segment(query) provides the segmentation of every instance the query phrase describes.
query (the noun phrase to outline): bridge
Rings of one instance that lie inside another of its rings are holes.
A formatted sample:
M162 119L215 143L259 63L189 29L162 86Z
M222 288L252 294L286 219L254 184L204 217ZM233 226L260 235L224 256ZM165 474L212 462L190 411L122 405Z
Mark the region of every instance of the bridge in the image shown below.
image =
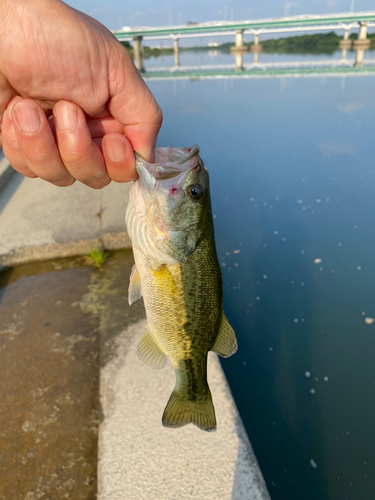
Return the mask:
M119 41L133 40L134 60L139 71L144 72L144 66L142 40L173 39L173 43L176 66L179 66L179 39L206 36L226 36L235 34L235 45L231 48L231 52L245 52L249 49L244 43L244 36L249 34L254 36L254 43L251 49L255 53L261 51L259 40L261 34L266 34L288 32L330 30L344 30L344 35L340 48L350 48L352 43L348 36L351 29L359 29L358 38L354 43L354 48L369 48L370 42L367 38L367 31L369 27L375 27L375 11L370 12L344 13L325 15L317 15L295 16L290 17L230 22L213 22L192 24L184 26L155 27L128 27L113 33Z

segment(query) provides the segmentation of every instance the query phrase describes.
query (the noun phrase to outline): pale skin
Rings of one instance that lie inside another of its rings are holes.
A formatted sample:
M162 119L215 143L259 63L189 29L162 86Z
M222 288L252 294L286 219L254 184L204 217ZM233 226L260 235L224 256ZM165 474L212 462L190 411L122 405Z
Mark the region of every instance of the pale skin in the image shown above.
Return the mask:
M39 177L58 186L69 186L77 180L98 190L113 181L126 182L136 179L134 151L153 162L155 144L162 121L162 113L152 94L138 73L129 54L108 30L97 21L57 0L0 0L0 119L1 127L0 144L13 167L27 177Z

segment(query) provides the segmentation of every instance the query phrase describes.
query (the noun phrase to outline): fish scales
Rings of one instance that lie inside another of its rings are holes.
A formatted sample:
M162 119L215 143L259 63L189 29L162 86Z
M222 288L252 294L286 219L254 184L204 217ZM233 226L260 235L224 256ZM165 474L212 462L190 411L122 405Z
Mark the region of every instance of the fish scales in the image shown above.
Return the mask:
M209 190L208 173L199 156L199 148L156 148L156 160L164 163L149 164L138 156L136 165L140 178L132 186L126 218L128 231L132 240L135 263L129 289L129 303L143 295L148 326L137 352L139 358L151 366L161 369L169 356L176 373L176 385L164 412L163 425L170 427L179 427L190 422L207 431L216 430L216 419L211 394L207 381L207 352L212 350L225 357L234 353L237 348L236 338L222 310L222 283L221 272L216 253Z

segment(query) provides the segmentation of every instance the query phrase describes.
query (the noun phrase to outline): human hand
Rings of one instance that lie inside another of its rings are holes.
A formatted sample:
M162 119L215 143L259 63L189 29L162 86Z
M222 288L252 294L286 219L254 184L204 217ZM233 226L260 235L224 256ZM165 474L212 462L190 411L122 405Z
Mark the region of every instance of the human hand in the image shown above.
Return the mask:
M134 150L151 162L162 119L162 113L150 91L136 70L128 52L105 27L95 20L57 0L1 0L0 5L0 114L2 142L5 155L16 170L28 177L40 177L58 186L67 186L78 180L94 188L102 188L111 181L126 182L136 178Z

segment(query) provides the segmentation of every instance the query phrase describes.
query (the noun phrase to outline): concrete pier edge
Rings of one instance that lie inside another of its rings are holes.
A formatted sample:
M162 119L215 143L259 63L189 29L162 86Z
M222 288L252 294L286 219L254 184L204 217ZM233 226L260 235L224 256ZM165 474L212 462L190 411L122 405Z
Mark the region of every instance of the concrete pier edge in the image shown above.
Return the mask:
M154 373L143 366L138 368L132 339L135 334L142 335L144 322L140 321L125 331L116 340L119 354L101 370L100 379L101 402L105 418L100 426L98 467L99 485L99 500L147 499L156 498L151 474L159 470L158 487L162 487L162 473L169 474L171 465L170 454L175 450L178 456L175 460L180 468L173 477L168 477L169 487L160 500L193 498L180 482L180 473L188 483L190 488L198 488L196 498L226 500L269 500L269 495L255 456L217 356L210 356L210 371L220 430L210 435L192 426L176 430L164 429L161 425L160 418L165 397L169 394L173 380L172 371ZM111 184L99 192L78 183L68 188L59 188L39 179L28 179L10 172L0 194L0 269L30 262L85 254L95 246L104 249L131 248L130 240L125 230L124 216L130 184ZM137 458L142 461L142 471L132 458L136 441L139 448ZM202 473L202 463L210 464L210 470ZM120 445L126 445L132 452L127 454ZM188 456L191 469L185 467ZM195 487L195 476L199 484ZM217 473L211 472L217 466ZM147 469L148 477L143 476Z

